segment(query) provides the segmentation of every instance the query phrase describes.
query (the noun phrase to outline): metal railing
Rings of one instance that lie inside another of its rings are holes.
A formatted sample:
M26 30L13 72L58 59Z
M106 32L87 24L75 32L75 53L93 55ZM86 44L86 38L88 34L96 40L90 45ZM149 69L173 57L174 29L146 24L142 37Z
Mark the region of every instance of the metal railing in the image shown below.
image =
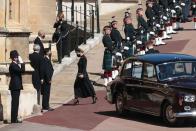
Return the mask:
M57 11L61 10L64 14L65 16L65 20L70 24L74 26L78 23L79 28L84 31L83 36L84 34L84 44L86 44L87 35L86 35L88 32L93 39L95 31L98 33L100 32L99 21L99 11L98 2L96 1L95 3L91 4L87 3L87 2L82 5L76 6L75 6L73 2L71 6L64 5L63 4L61 8L58 5L57 7ZM58 9L59 7L60 9Z

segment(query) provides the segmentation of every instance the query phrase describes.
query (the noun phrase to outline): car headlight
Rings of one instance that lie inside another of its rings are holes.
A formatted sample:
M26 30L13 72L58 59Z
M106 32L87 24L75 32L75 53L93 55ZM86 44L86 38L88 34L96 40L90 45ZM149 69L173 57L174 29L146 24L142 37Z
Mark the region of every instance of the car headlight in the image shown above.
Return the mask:
M184 101L187 102L195 102L195 96L193 95L185 95L184 97Z

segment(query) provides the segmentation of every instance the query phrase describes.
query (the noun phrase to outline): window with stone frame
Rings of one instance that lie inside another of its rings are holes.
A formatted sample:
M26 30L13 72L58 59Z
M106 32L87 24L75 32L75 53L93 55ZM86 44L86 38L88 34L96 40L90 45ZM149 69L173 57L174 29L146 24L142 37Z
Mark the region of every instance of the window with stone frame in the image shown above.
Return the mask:
M20 21L20 0L9 0L9 20L19 23Z

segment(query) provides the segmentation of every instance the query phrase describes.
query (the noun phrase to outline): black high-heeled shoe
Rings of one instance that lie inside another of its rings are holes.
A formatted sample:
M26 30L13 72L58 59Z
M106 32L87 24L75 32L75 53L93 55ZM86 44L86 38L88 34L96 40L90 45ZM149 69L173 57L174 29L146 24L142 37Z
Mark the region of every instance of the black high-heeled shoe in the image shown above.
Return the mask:
M92 104L95 104L98 99L96 96L92 98L94 99L93 100Z
M74 101L74 105L75 105L79 104L79 100L77 99L75 100Z

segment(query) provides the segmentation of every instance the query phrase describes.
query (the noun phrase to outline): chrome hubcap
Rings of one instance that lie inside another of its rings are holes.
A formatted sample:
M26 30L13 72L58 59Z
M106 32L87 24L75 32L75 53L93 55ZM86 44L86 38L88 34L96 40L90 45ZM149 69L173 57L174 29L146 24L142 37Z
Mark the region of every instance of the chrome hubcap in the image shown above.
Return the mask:
M166 109L166 117L169 122L174 122L176 119L174 115L174 113L171 105L169 105Z

